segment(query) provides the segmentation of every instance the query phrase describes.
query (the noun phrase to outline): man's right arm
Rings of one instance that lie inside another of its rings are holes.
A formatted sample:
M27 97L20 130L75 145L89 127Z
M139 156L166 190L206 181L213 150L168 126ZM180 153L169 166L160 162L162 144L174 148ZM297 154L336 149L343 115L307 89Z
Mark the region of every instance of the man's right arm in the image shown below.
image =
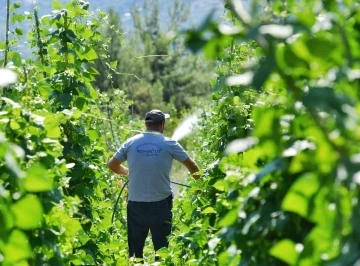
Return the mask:
M200 170L196 163L189 157L189 158L184 161L183 164L189 171L195 180L199 179L200 178L200 174L195 174L200 171Z
M117 174L122 175L128 176L129 174L129 169L121 164L124 161L119 160L114 157L112 158L111 158L107 164L110 170Z

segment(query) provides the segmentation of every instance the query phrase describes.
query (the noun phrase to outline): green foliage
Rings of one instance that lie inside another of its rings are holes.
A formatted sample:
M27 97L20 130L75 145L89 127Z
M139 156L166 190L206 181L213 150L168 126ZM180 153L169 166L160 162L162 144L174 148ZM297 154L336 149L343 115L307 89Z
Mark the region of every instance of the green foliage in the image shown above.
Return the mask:
M216 77L211 81L213 89L213 104L204 107L199 128L185 143L203 169L201 181L188 181L192 188L181 192L174 209L174 228L169 247L158 252L163 265L354 265L359 263L359 171L359 114L359 61L360 11L356 1L286 1L269 1L254 1L245 9L236 0L227 4L229 21L226 26L207 21L199 29L188 31L186 42L191 49L204 52L207 57L218 62ZM34 28L26 37L36 56L26 60L16 51L10 49L9 57L19 77L18 83L5 87L0 103L0 241L0 261L2 265L128 265L124 211L121 203L114 228L111 224L112 204L117 190L116 181L105 168L105 161L126 137L132 134L130 118L126 115L129 104L124 92L118 89L111 90L108 95L97 91L93 85L98 74L108 77L123 70L125 60L115 64L118 54L108 55L108 43L104 43L99 27L107 14L99 12L97 16L90 13L85 2L75 1L64 5L55 0L53 14L39 19L36 14L25 17L15 16L14 23L23 19L35 19ZM150 57L139 61L135 68L127 70L146 81L141 83L131 78L118 83L119 89L129 80L141 98L144 94L140 90L151 90L152 97L157 98L169 89L171 66L189 62ZM135 16L139 35L133 41L142 43L140 51L146 55L171 51L160 30L150 31L149 25L158 25L155 5L154 10L143 19ZM94 63L97 58L103 58L108 68L96 70ZM148 247L144 253L152 260L152 253ZM14 30L15 39L22 34L22 30ZM150 101L141 108L152 106ZM6 49L0 42L0 49ZM185 75L184 82L190 77Z
M117 181L107 171L105 162L118 146L121 141L132 133L127 125L130 120L125 111L128 105L125 95L120 91L114 91L112 97L99 93L91 84L98 73L94 67L94 62L104 50L95 51L94 47L99 47L102 40L99 30L102 13L98 17L88 11L86 3L75 1L63 5L55 0L52 5L56 10L51 14L39 19L36 13L29 19L35 19L33 29L28 35L28 41L36 56L31 59L23 60L18 52L10 50L9 54L19 78L17 83L4 89L0 104L0 225L0 261L2 265L92 265L105 262L112 265L122 261L118 254L118 247L126 248L125 242L118 239L124 233L122 228L111 231L112 225L110 221L112 201L115 196ZM21 30L17 29L15 33L20 35ZM119 130L121 122L123 129Z
M115 88L119 88L127 93L133 102L132 111L141 117L149 110L155 108L170 112L174 106L178 114L183 109L189 109L198 105L198 98L209 95L210 89L208 79L209 63L202 58L191 54L185 47L182 35L177 34L182 23L186 21L188 12L184 0L171 1L169 5L169 13L170 17L168 25L163 26L163 18L159 15L160 4L157 0L145 1L141 7L133 6L131 16L133 20L134 29L124 34L119 16L111 10L108 20L101 33L109 40L106 45L109 49L109 53L97 61L97 67L101 74L97 78L95 84L103 91L111 91Z
M213 82L213 105L204 114L201 129L202 146L197 146L199 160L205 169L202 184L194 184L201 192L194 196L192 191L183 194L178 212L176 244L171 252L183 259L182 263L189 265L353 265L359 262L358 241L359 204L358 158L359 148L359 86L358 77L350 74L359 72L358 18L359 8L351 1L345 3L313 1L294 2L270 1L254 1L246 8L242 7L240 1L229 1L228 7L231 26L219 25L208 21L197 30L190 31L187 36L187 44L195 51L202 50L207 57L221 62L218 68L217 77Z

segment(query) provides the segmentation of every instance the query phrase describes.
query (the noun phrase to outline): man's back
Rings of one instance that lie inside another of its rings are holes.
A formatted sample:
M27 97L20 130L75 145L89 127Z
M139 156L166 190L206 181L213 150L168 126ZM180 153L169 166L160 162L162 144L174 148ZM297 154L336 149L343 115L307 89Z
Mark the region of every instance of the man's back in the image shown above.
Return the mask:
M131 138L123 144L116 154L115 158L122 161L128 160L129 172L129 201L148 202L153 202L163 200L172 194L169 176L173 159L183 162L190 157L177 142L165 137L159 132L148 130Z

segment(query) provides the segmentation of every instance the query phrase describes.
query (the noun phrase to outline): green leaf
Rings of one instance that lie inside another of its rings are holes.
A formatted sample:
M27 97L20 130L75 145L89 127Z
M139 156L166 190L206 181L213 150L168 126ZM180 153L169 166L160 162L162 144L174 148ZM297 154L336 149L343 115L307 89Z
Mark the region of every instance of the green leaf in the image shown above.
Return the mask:
M310 53L314 56L328 60L329 56L332 52L336 51L336 45L333 40L328 40L325 38L314 37L316 38L312 38L307 41L307 45Z
M87 106L86 101L87 100L81 97L78 97L76 100L75 104L78 109L82 111L86 110Z
M208 240L207 238L207 234L203 231L201 231L197 233L193 236L193 241L199 245L201 247L202 247L207 244Z
M72 100L72 94L68 93L63 93L59 95L58 98L61 103L66 107L70 105L70 103Z
M13 217L11 213L10 207L9 205L1 196L5 196L0 194L1 195L0 197L0 226L4 231L8 231L9 230L14 226L14 222ZM0 191L2 194L5 189L1 184L0 187Z
M5 43L0 41L0 50L5 50L6 48L6 44Z
M220 219L219 224L220 228L221 227L229 226L233 224L237 221L238 217L238 213L237 209L232 209L234 210L229 211L224 217Z
M47 116L49 117L46 117L44 123L46 131L47 131L46 136L49 138L60 138L61 136L61 130L59 126L59 122L55 119L54 120L51 116Z
M97 99L98 97L98 93L93 87L90 83L86 84L87 88L88 87L90 93L90 97L93 99Z
M15 51L12 57L12 60L15 66L20 67L22 66L21 57L20 53L16 52Z
M53 184L52 180L48 177L47 173L47 169L46 169L39 164L35 164L28 169L26 177L24 180L24 186L27 191L32 192L41 192L50 190L53 188Z
M118 61L114 61L112 62L111 62L110 66L111 64L111 68L116 69L118 64Z
M8 265L7 263L11 263L12 266L13 264L12 263L18 262L22 260L30 258L32 254L31 248L29 242L25 233L19 230L13 230L10 235L8 240L6 243L4 250L5 259L6 265Z
M307 218L311 215L309 212L309 201L312 196L317 192L320 186L317 176L313 174L308 174L301 177L297 180L295 182L290 189L284 198L281 206L283 210L293 212L298 214L303 217Z
M80 54L79 53L79 58L83 60L92 61L98 58L96 51L94 49L87 47L86 47L85 51Z
M39 199L34 195L27 195L22 198L11 206L12 211L15 216L15 224L18 228L26 230L33 229L40 227L42 222L43 216L43 208Z
M270 250L270 255L280 260L285 262L289 265L295 265L298 259L299 255L295 247L295 243L293 242L289 239L284 239L274 245Z
M205 214L216 214L216 212L214 208L212 207L207 207L200 213Z
M91 67L87 69L88 72L93 75L99 75L99 72L94 68Z
M16 28L15 30L16 34L21 35L23 35L23 30L20 28Z
M80 95L84 96L88 96L90 95L90 91L88 87L86 85L80 84L77 87L77 91L78 91Z
M21 23L21 22L25 20L25 15L21 14L17 14L17 21Z
M169 255L170 254L168 249L166 248L162 248L156 251L157 256L158 255L162 258L164 259L168 257Z
M38 87L38 88L40 95L46 99L48 99L52 93L52 89L50 85L51 84L42 84L42 85Z
M99 138L99 135L97 131L95 130L89 130L88 133L89 138L91 141L95 141L96 140Z
M228 186L225 180L221 179L222 180L218 180L213 186L214 187L218 190L221 191L225 191L225 188Z
M289 192L284 199L282 203L282 208L283 210L293 212L298 214L303 217L307 217L308 215L308 198L301 194L296 193L292 192Z
M10 124L10 128L14 130L17 130L21 128L21 127L15 120L11 120Z
M62 3L60 1L54 0L52 2L52 8L56 10L61 10L62 8Z

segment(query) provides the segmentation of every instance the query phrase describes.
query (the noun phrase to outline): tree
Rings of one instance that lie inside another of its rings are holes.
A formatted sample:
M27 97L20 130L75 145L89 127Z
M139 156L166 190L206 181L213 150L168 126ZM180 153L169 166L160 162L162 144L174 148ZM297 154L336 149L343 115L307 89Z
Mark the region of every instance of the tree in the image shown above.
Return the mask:
M111 11L109 15L109 24L105 27L103 34L109 41L109 53L106 59L108 66L99 60L97 67L101 75L97 80L97 85L103 91L114 88L119 88L125 91L133 102L133 109L135 113L141 115L151 108L161 108L169 111L174 108L179 112L181 109L193 107L200 97L208 96L211 87L208 83L209 63L199 57L188 52L184 44L183 36L175 34L185 22L188 16L188 11L183 0L175 0L170 4L167 16L162 15L158 0L146 0L141 7L134 5L131 11L133 22L133 27L129 34L122 34L121 24L118 13ZM115 60L119 63L113 63L114 69L112 76L113 80L112 84L105 80L109 78L108 70L104 71L104 66L108 69Z

